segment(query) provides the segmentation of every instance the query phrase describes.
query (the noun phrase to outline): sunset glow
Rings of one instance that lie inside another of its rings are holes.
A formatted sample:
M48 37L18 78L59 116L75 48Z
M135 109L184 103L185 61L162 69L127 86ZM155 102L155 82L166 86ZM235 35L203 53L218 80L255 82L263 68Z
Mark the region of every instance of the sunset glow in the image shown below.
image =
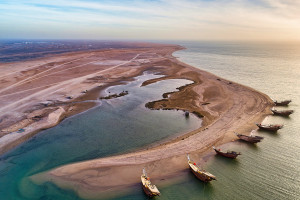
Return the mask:
M86 1L80 0L54 0L50 1L28 0L5 0L0 2L0 27L1 29L0 38L49 39L162 39L218 40L300 40L300 1L284 0L257 0L253 1L247 0L204 0L200 1L184 0L176 0L172 1L162 0L146 0L122 1L90 0Z

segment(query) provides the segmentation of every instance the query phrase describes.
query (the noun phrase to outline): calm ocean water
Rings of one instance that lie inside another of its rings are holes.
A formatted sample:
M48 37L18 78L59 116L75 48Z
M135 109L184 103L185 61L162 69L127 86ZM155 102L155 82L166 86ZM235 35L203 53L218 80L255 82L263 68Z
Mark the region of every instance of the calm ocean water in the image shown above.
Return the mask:
M256 145L250 145L243 143L238 143L230 144L229 148L234 149L243 153L236 161L225 159L215 156L208 162L206 168L211 172L218 177L218 181L209 184L195 183L194 177L188 178L181 182L172 186L166 188L168 194L176 199L195 199L210 199L214 200L219 199L267 199L271 200L278 199L300 199L300 112L299 108L300 102L300 44L247 44L199 42L197 43L182 43L181 45L186 46L187 50L176 52L174 55L179 57L182 61L215 74L222 77L251 87L265 93L275 100L292 99L293 101L288 108L296 111L288 118L270 116L263 121L266 123L282 123L286 126L276 134L260 131L257 133L265 138L262 142ZM175 191L178 191L178 198ZM169 195L166 199L170 199Z
M158 199L207 199L211 200L236 199L286 199L295 200L300 198L300 113L299 109L300 99L300 45L294 44L249 44L202 42L178 42L188 49L173 54L186 63L213 73L224 78L249 86L267 94L274 99L292 99L293 101L288 108L296 111L288 118L269 116L265 122L286 124L284 128L276 133L270 133L259 130L258 134L265 137L261 143L254 145L238 142L230 144L226 147L243 152L237 160L229 160L214 155L206 164L205 168L212 173L217 176L218 180L207 184L202 183L187 171L172 184L166 185L156 183L162 194ZM119 86L112 89L118 91L129 90L129 95L112 101L89 111L66 120L57 127L44 131L32 139L8 153L0 157L0 199L80 199L71 191L64 191L49 183L39 186L35 185L29 181L28 176L67 163L115 154L133 150L173 135L199 126L199 120L192 118L188 122L182 117L182 113L174 111L150 111L142 107L147 100L158 99L163 92L174 89L174 83L183 84L175 80L174 82L166 82L161 85L150 85L149 89L136 87L141 83L133 82L126 86ZM140 186L126 194L113 199L147 199ZM111 119L124 120L124 125L118 130L127 130L123 131L115 130L111 123ZM154 134L162 119L169 126L162 126L158 134ZM127 120L128 116L134 123L128 125ZM135 140L141 132L143 129L143 137ZM113 141L112 138L123 137L118 141ZM132 103L138 101L137 105Z

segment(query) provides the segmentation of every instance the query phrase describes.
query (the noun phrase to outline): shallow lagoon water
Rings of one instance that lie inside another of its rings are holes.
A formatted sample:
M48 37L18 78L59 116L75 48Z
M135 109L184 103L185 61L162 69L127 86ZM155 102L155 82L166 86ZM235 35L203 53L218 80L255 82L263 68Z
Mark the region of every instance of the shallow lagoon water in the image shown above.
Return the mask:
M119 93L123 91L129 91L128 95L119 98L102 101L102 105L75 116L68 118L55 127L41 132L28 141L0 157L0 194L1 198L6 200L11 199L80 199L74 192L63 190L50 183L46 183L42 185L35 185L29 178L31 175L48 170L61 165L71 163L118 154L144 148L154 143L200 127L202 120L193 115L186 119L183 111L156 111L145 108L145 103L155 100L161 99L163 93L173 91L180 86L191 83L191 81L180 79L167 80L141 87L142 82L149 79L160 77L157 75L147 74L137 77L136 81L130 82L125 85L116 86L108 88L103 94L105 96L111 93Z

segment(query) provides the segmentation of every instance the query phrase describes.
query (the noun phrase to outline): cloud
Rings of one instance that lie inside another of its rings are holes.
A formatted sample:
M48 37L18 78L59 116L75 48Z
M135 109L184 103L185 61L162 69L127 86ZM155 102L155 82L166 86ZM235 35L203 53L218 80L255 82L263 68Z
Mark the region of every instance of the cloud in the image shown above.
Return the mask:
M12 31L17 35L17 29L21 33L28 27L27 34L31 31L35 38L39 32L39 29L43 29L46 34L44 36L55 38L76 37L93 37L93 39L97 39L113 37L123 39L133 38L142 39L175 39L232 40L237 39L244 40L248 39L252 40L269 38L274 40L295 39L299 39L300 28L300 2L289 0L206 0L199 1L187 0L152 0L113 1L71 0L54 0L50 1L24 0L8 0L0 2L0 28L5 26L5 31L0 32L0 38L8 37ZM77 34L72 33L77 26ZM59 30L63 27L63 31ZM56 33L53 29L57 29Z

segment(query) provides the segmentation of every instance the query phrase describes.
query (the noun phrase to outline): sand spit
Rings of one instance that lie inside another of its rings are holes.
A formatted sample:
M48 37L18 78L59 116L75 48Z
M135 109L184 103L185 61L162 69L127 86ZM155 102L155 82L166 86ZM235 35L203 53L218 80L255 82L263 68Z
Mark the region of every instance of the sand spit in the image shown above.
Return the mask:
M156 49L152 53L159 56L159 59L148 62L143 62L144 69L157 71L167 76L151 80L143 84L150 84L157 81L173 78L182 78L194 81L194 83L181 88L180 91L168 94L168 98L151 103L151 109L179 109L197 113L203 116L203 127L186 134L166 143L155 146L153 148L131 153L72 164L60 167L45 173L34 176L33 178L36 182L51 181L64 188L72 189L85 198L92 198L96 197L104 192L112 191L137 184L143 167L147 167L147 172L151 175L152 179L159 179L177 174L187 168L187 164L186 153L192 153L193 159L198 161L202 159L205 152L211 151L211 145L219 145L237 139L233 132L236 131L242 133L249 134L252 129L256 128L254 123L262 121L266 115L270 114L270 109L273 104L269 97L259 92L247 87L223 79L212 74L187 65L179 61L172 56L172 52L178 50L178 47L171 48L165 47L165 51Z
M63 116L65 112L65 110L61 107L57 107L59 108L51 109L52 112L48 113L46 117L42 117L39 121L38 123L29 123L24 130L20 129L20 131L11 132L10 134L7 134L0 138L0 152L5 152L17 145L21 143L31 137L39 130L46 129L54 126L58 124ZM41 110L40 109L40 113L44 113L47 111ZM38 116L40 115L35 115Z

